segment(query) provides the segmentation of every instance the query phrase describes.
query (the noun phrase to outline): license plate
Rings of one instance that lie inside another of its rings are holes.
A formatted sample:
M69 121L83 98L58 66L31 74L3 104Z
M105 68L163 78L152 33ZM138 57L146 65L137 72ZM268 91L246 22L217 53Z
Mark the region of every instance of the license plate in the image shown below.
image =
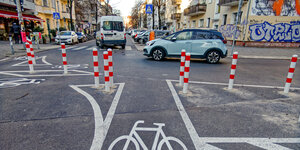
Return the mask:
M110 34L108 34L104 36L108 37L112 37L112 35Z

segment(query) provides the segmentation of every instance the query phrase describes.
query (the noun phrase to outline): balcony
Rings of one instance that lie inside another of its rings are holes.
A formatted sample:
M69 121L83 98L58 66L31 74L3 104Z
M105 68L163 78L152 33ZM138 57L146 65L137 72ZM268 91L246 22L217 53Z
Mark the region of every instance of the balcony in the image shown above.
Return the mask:
M23 8L26 10L35 10L35 4L33 0L24 0ZM15 7L16 5L13 0L1 0L0 3L0 5L12 7Z
M206 10L207 5L205 4L199 4L198 2L198 4L187 7L189 8L184 9L184 15L187 16L192 16L196 15L203 14L207 11Z
M172 14L171 15L171 19L173 20L177 20L178 22L181 18L181 13L174 13Z
M172 0L172 5L181 5L182 0Z
M42 6L36 5L36 11L39 13L49 14L49 15L53 14L54 10L53 12L51 8Z
M219 0L219 5L222 6L237 6L239 4L239 0ZM243 3L249 1L247 0L243 0Z

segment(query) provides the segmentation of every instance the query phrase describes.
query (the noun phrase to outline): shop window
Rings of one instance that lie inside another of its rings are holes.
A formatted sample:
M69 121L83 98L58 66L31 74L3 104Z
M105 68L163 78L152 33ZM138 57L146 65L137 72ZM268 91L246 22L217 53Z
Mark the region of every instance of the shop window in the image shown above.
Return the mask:
M204 27L204 19L200 19L199 22L199 27L202 28Z

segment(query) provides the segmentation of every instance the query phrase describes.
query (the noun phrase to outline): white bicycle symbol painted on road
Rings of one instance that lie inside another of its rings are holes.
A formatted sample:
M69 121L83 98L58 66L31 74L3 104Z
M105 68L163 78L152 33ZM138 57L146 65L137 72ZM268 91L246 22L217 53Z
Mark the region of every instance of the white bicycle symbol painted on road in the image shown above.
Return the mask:
M139 123L140 124L145 122L142 120L138 120L134 125L132 129L129 134L130 135L124 135L119 137L112 142L108 149L108 150L112 150L117 143L123 140L126 140L123 150L127 150L130 143L131 141L134 145L136 150L140 150L140 145L143 149L144 150L148 150L147 146L145 144L137 132L138 131L147 131L156 132L156 133L153 144L151 150L161 150L162 147L165 143L169 150L173 150L172 145L171 147L170 141L171 141L175 142L181 146L180 150L187 150L187 149L183 142L178 139L174 137L169 136L167 137L161 128L166 125L163 123L154 123L152 124L158 127L154 128L150 128L152 127L147 128L143 127L137 127ZM162 139L159 141L158 142L160 136L161 134Z
M5 79L0 79L0 88L7 88L14 87L26 84L38 84L42 82L40 81L45 81L45 79L35 79L19 78L3 78Z

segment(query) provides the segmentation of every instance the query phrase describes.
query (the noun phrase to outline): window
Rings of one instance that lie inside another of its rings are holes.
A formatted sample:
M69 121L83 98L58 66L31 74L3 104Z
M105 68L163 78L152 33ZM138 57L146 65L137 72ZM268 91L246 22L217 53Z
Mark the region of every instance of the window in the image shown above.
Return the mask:
M112 30L123 31L124 27L123 29L123 22L115 21L104 21L103 24L103 29L106 30Z
M43 6L48 7L48 0L43 0Z
M192 28L195 28L196 26L196 20L193 20L192 24Z
M182 32L177 35L176 40L190 40L192 35L192 32L190 31L186 32Z
M223 17L223 25L226 25L227 19L227 14L224 14Z
M56 8L56 1L54 0L52 0L52 8Z
M180 28L180 24L179 22L177 27L178 27L179 30Z
M233 19L231 20L233 20L232 24L235 24L237 19L237 12L236 12L232 14ZM238 23L239 25L241 22L242 17L241 19L242 16L242 12L241 10L238 20L239 18Z
M170 39L176 34L174 33L170 35L165 37L164 39L168 40L172 40Z
M222 38L212 32L199 31L195 31L197 32L194 32L192 39L222 39Z
M199 27L202 27L203 29L204 25L204 19L200 19L199 22Z
M207 18L207 28L211 27L210 26L210 18Z
M66 5L66 12L69 13L70 12L69 9L68 5Z

